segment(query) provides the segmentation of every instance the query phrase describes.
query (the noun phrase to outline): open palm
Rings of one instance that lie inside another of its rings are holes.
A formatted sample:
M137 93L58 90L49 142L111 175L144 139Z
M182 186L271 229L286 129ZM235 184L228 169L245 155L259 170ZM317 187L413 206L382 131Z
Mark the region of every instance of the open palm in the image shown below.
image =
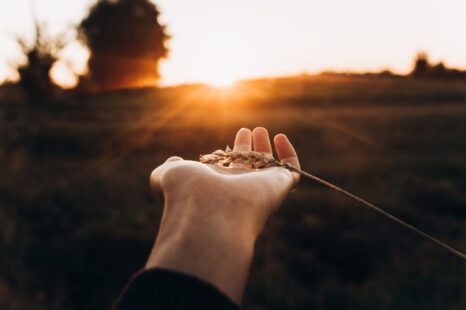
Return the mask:
M196 212L208 217L213 214L226 220L223 225L235 225L237 230L239 225L250 233L258 234L270 214L278 208L291 188L298 181L299 175L282 168L275 167L256 170L250 169L241 164L235 164L229 167L223 167L216 164L205 165L195 161L187 161L177 157L171 157L165 163L154 170L151 175L151 187L157 194L162 194L168 205L182 205L182 201L196 201L198 206ZM234 151L248 151L252 150L272 154L272 149L267 130L258 126L252 133L249 129L240 129L237 133L234 144ZM274 137L274 143L279 159L299 168L299 162L295 151L285 135L280 134ZM177 212L184 212L187 210L177 210Z

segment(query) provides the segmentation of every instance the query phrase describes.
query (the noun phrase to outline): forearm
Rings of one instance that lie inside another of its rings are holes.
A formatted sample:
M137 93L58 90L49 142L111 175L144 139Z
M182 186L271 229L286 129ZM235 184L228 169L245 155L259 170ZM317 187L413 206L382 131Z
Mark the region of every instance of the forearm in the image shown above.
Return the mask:
M146 268L157 267L165 268L189 274L210 283L218 288L238 304L241 302L253 255L255 238L245 227L234 227L235 220L231 218L218 219L201 213L203 208L193 205L200 202L184 201L182 205L166 205L164 214L155 245L149 257ZM212 211L210 207L204 209ZM189 210L196 210L196 212L189 212Z

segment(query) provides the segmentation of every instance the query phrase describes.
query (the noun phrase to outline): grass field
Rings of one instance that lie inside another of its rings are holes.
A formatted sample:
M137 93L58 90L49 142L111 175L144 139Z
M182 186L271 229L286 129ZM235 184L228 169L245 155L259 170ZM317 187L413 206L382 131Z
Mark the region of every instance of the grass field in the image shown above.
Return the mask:
M131 274L143 266L155 237L163 207L151 195L148 185L149 172L169 156L176 155L195 160L202 154L232 144L236 130L241 127L265 126L273 134L284 131L296 146L303 168L374 203L453 246L466 251L466 81L440 81L399 78L304 76L300 77L243 82L234 89L214 89L198 85L161 89L128 90L91 95L65 95L46 106L3 95L0 105L0 309L108 309ZM313 182L303 179L269 223L256 246L257 250L243 308L250 310L275 309L466 309L466 266L464 262L384 218Z

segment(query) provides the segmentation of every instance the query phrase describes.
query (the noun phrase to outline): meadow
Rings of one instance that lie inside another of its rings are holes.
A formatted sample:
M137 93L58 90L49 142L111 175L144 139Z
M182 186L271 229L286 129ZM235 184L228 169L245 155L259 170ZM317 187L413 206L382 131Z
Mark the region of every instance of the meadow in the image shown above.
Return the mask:
M85 95L66 93L44 105L19 96L0 95L0 303L0 309L108 309L132 274L143 266L155 238L163 206L151 194L148 184L150 171L172 154L196 161L200 155L232 144L236 130L241 127L265 126L273 134L285 132L295 146L304 169L366 199L453 246L466 252L466 81L342 75L304 76L241 82L236 87L219 89L201 85L125 90ZM464 262L416 235L371 211L310 180L303 179L271 219L256 245L256 253L244 301L244 309L370 309L391 310L466 309L466 266Z

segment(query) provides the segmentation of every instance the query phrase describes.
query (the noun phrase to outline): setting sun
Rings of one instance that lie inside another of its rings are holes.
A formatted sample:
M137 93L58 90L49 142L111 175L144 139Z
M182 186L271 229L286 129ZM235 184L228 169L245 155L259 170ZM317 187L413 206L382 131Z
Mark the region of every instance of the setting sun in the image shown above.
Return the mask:
M238 41L234 33L227 29L220 29L215 31L209 41L209 49L210 53L209 58L209 69L206 82L212 86L219 87L230 86L239 79L239 71L241 64L239 58L239 48Z
M463 38L465 1L434 1L427 3L421 0L384 2L383 4L367 0L359 0L352 2L327 2L295 0L290 3L279 1L204 1L202 5L195 1L153 0L161 12L160 19L171 38L167 43L170 51L169 56L160 63L161 85L166 86L187 83L206 83L213 86L225 86L242 79L298 74L303 72L314 73L324 70L377 71L387 67L398 73L408 73L412 66L411 57L419 50L427 51L435 62L443 60L447 66L464 68L466 64L464 59L466 44L457 38ZM18 80L18 75L10 64L25 61L18 54L18 47L10 34L20 34L31 40L33 34L33 26L30 19L28 1L5 1L0 3L0 80ZM67 30L71 24L78 25L96 0L61 1L57 0L36 0L37 20L47 22L52 36ZM57 79L60 85L71 85L72 77L62 72ZM81 67L81 56L71 55L65 59L76 67ZM76 54L87 55L82 50ZM78 51L77 47L69 50ZM416 15L416 23L412 22Z
M232 86L237 80L236 78L228 74L230 73L227 72L218 72L218 75L214 76L208 83L210 86L217 87L225 87Z

